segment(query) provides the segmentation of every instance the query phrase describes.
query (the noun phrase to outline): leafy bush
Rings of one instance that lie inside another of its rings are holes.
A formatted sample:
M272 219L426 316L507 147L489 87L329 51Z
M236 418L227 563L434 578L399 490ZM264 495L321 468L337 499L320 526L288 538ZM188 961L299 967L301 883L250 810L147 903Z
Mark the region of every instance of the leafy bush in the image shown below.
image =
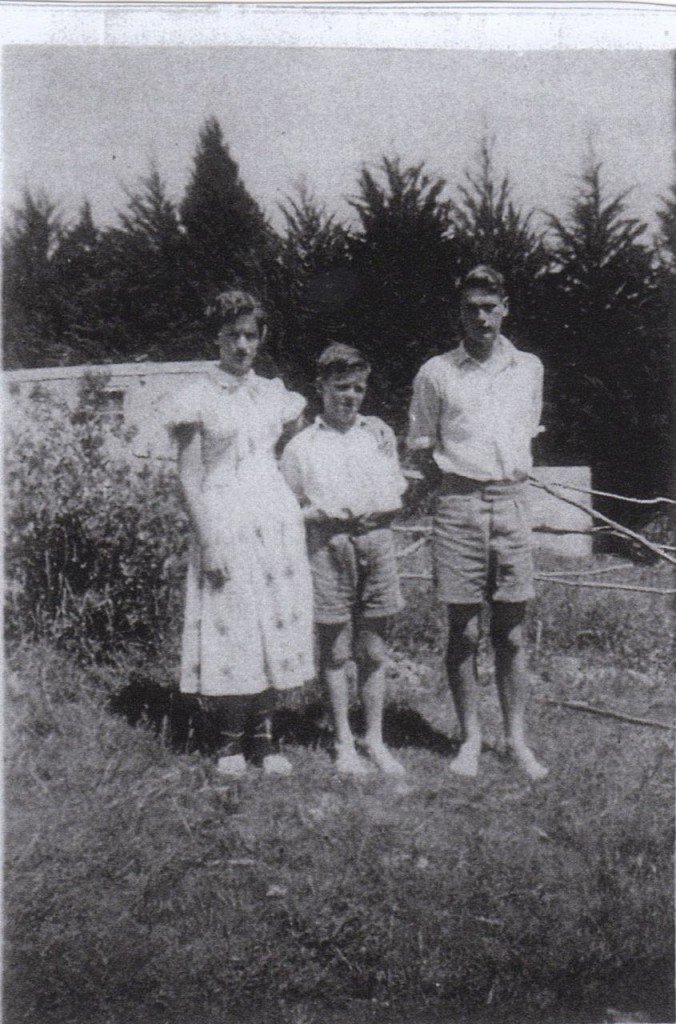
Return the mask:
M75 409L37 387L31 395L30 417L22 417L8 432L5 470L8 501L6 563L8 577L6 619L8 637L15 640L27 637L47 637L78 651L98 654L129 642L157 648L174 630L186 544L186 520L180 505L174 474L150 464L140 468L130 463L122 424L111 422L105 399L105 376L85 377Z

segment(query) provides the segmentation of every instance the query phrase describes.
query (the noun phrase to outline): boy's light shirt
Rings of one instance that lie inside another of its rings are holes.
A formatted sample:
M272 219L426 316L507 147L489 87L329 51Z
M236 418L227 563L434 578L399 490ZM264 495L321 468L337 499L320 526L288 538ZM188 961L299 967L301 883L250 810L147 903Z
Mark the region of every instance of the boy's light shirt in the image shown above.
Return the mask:
M442 471L477 480L517 480L527 477L532 467L531 440L539 432L542 407L543 366L536 356L518 350L501 335L490 359L483 363L473 358L462 345L423 364L414 381L407 443L410 450L432 449L435 461Z
M291 440L282 454L281 467L286 481L302 505L310 505L332 518L354 517L397 510L401 507L401 496L407 485L399 466L394 433L380 418L360 416L347 432L339 431L327 424L321 416Z

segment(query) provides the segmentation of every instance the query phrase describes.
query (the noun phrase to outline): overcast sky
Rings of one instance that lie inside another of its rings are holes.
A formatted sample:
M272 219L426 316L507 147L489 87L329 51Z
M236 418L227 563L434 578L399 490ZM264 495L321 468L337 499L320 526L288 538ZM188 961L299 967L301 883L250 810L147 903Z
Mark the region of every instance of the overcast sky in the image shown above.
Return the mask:
M246 186L275 224L280 225L278 206L302 177L331 213L348 218L347 196L353 194L361 164L375 166L383 154L401 156L405 162L424 162L431 175L444 177L453 188L473 162L482 135L494 136L497 168L509 172L520 203L562 214L589 155L603 162L610 190L632 188L630 211L654 224L656 206L673 179L673 58L667 50L580 50L548 51L353 49L260 47L186 47L29 46L7 46L3 53L3 146L5 210L20 202L22 189L45 190L67 219L73 219L85 197L91 201L97 224L112 223L125 204L124 186L134 188L154 159L173 199L179 200L187 183L200 125L215 114Z

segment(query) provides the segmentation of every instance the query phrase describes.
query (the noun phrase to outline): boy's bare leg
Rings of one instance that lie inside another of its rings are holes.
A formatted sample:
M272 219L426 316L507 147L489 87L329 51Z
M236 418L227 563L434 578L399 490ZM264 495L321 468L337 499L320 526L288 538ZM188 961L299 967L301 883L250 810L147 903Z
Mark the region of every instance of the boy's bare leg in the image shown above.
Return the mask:
M496 679L502 712L508 753L512 756L531 779L536 780L543 778L548 774L547 768L537 760L525 741L525 708L527 696L527 675L523 626L526 610L525 602L512 603L494 602L492 609L491 634L495 655Z
M383 721L386 687L387 650L385 637L388 626L388 618L366 620L360 629L358 640L358 660L362 701L364 709L366 726L365 745L370 758L380 770L387 774L400 776L405 774L404 767L385 746L383 738Z
M336 625L318 625L319 657L321 676L328 690L334 726L336 754L336 768L340 773L361 775L368 771L368 767L358 755L355 747L354 738L349 722L349 690L347 666L352 654L352 624L350 622Z
M449 683L461 729L461 748L450 764L451 771L461 776L475 777L478 772L482 738L479 717L479 701L476 663L480 633L481 605L459 605L448 604L448 642L446 656L446 664Z

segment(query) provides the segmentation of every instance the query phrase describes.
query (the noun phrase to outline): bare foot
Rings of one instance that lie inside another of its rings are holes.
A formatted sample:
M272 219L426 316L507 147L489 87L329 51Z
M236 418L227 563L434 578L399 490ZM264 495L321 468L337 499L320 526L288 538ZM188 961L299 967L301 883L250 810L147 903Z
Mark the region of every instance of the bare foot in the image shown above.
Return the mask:
M401 777L405 775L405 768L391 753L384 744L366 744L366 750L369 757L373 762L384 774Z
M479 765L479 757L482 745L468 742L466 742L461 745L459 752L451 762L449 766L450 771L460 776L473 778L477 776Z
M346 746L337 746L335 765L337 772L344 775L363 776L369 774L371 770L369 765L360 757L354 747Z
M525 744L521 745L514 745L507 743L507 754L518 764L531 780L535 781L543 779L548 775L548 768L538 761L530 749Z
M280 754L270 754L263 758L263 771L265 775L282 776L290 776L293 772L293 767L290 761L284 756Z

